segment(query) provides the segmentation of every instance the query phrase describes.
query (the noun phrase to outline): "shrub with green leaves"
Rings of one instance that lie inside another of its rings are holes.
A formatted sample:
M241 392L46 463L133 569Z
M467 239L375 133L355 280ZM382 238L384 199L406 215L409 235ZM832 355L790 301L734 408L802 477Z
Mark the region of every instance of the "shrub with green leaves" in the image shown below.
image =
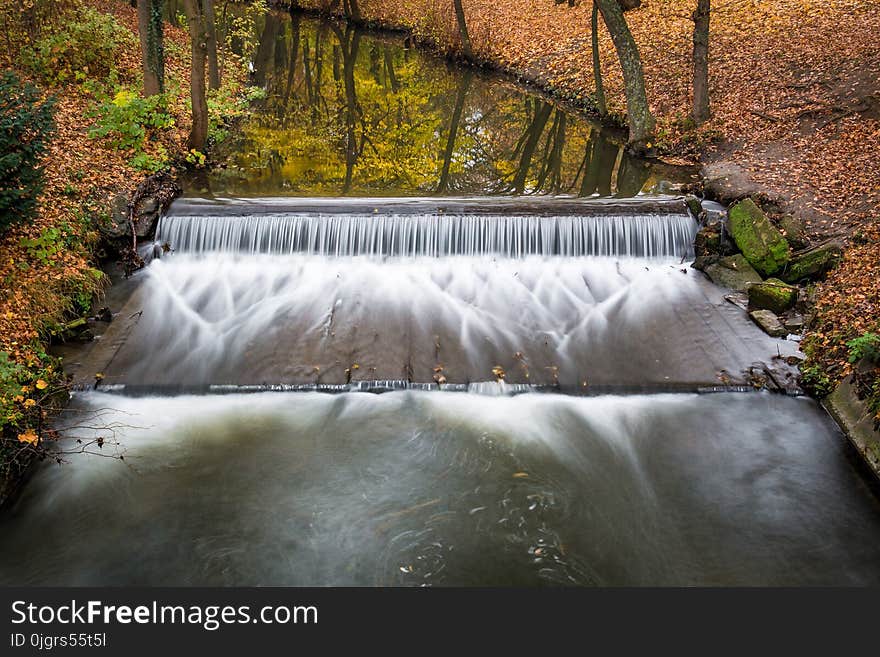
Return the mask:
M0 350L0 429L8 423L12 423L20 420L20 409L16 403L16 399L21 393L21 387L28 379L28 374L22 367L11 360L8 353Z
M44 182L40 159L46 148L54 127L53 118L54 99L44 99L38 89L30 83L22 84L13 72L8 71L0 75L0 232L10 225L32 217Z
M139 48L138 41L133 34L112 16L88 7L79 7L70 11L63 21L59 21L56 29L44 33L33 45L22 52L22 60L31 71L51 84L60 84L92 78L107 78L113 69L117 51L124 49L130 50Z
M143 98L129 88L121 87L112 98L104 98L97 108L98 119L89 133L90 138L108 138L112 147L133 152L131 164L140 170L155 172L164 167L167 161L167 151L158 144L153 155L145 152L144 148L147 140L153 138L158 131L170 128L174 125L174 120L168 109L168 98L166 93Z
M880 335L868 332L861 336L849 341L846 343L849 350L849 362L854 364L864 359L874 364L880 364Z

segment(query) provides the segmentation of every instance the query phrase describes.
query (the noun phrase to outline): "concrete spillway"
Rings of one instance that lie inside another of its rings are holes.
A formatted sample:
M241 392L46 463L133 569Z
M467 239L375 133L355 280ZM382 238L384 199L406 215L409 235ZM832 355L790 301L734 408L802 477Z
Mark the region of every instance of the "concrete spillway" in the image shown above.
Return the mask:
M679 199L592 202L572 199L550 201L378 200L263 199L251 203L187 201L176 203L159 228L157 251L171 250L138 275L141 283L89 369L104 373L102 385L135 389L234 390L241 386L396 388L402 385L471 385L487 381L579 391L697 389L751 384L753 373L771 366L777 373L770 385L793 386L792 372L780 371L778 355L794 352L794 345L765 336L686 262L697 225Z

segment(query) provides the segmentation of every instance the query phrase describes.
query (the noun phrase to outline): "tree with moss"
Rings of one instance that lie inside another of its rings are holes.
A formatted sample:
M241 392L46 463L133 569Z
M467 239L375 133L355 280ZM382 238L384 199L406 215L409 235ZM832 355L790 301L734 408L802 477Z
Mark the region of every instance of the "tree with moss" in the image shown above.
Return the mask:
M163 23L163 0L137 0L138 29L142 59L144 82L144 96L153 96L164 92L164 46Z

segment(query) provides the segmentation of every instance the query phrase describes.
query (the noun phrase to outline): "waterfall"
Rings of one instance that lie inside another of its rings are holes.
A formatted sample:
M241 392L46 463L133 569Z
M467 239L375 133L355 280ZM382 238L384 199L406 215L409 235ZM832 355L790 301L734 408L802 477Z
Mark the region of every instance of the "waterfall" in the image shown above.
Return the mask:
M650 258L691 256L697 224L688 214L637 214L598 216L561 215L557 216L457 214L359 214L277 213L248 215L173 215L162 218L157 234L157 243L180 253L216 252L277 255L310 254L325 256L428 257L493 255L516 258L533 255L571 257L596 256L621 256Z

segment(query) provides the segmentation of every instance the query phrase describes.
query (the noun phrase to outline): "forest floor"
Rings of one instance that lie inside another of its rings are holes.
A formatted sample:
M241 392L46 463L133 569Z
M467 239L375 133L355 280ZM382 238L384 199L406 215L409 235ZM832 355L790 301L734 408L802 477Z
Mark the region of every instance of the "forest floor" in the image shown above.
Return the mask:
M880 69L880 3L861 0L721 0L712 3L710 46L711 121L696 130L689 120L694 0L644 0L642 7L625 14L641 52L650 104L658 123L657 145L670 162L695 163L734 172L743 184L804 221L813 243L836 237L849 244L843 263L815 288L816 319L805 341L809 366L824 370L832 383L850 372L846 342L869 331L880 332ZM581 0L573 7L550 0L463 0L475 62L504 70L557 96L594 108L591 51L591 2ZM461 54L453 3L433 0L359 0L363 20L387 27L404 28L445 54ZM622 119L626 112L622 76L609 34L601 27L599 41L609 112ZM325 11L334 3L323 0L301 0L301 7Z

